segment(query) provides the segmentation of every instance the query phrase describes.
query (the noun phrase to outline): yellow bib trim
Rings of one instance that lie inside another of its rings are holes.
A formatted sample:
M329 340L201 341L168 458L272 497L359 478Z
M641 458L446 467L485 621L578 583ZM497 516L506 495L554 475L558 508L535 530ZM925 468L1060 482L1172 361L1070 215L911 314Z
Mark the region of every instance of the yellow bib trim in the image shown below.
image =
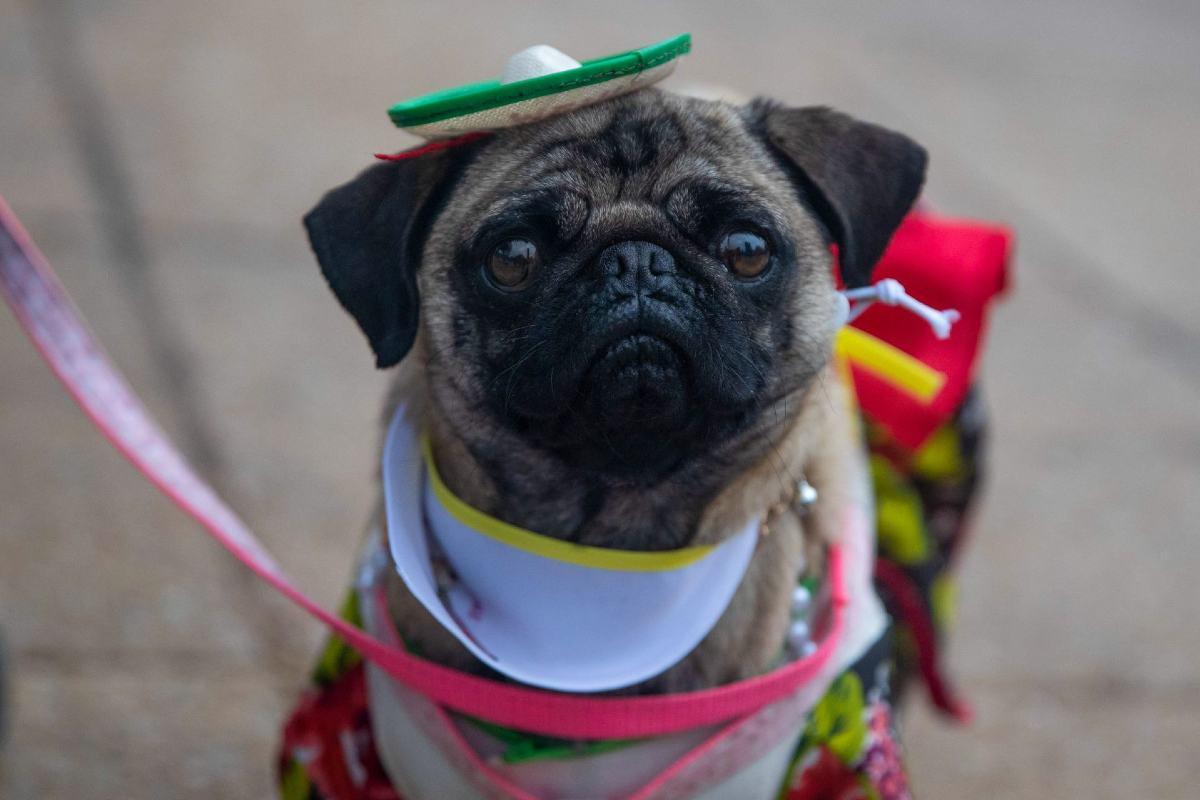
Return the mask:
M422 437L421 446L432 488L437 499L457 520L470 529L502 543L535 555L571 564L599 569L633 572L661 572L675 570L694 564L711 553L716 546L699 546L663 551L630 551L576 544L538 534L495 518L469 505L452 493L444 483L436 467L429 438L426 434Z

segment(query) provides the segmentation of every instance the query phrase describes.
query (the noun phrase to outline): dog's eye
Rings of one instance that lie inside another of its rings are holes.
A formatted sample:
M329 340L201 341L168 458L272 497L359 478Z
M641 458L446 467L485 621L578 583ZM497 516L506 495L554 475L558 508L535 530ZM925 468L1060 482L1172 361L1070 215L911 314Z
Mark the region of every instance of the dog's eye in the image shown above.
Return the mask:
M494 284L503 289L512 290L523 288L529 281L539 261L539 254L536 245L527 239L514 238L505 241L493 249L487 260L487 271Z
M759 235L746 231L736 231L726 235L721 244L721 257L728 268L740 277L751 278L760 275L768 266L770 259L770 250L766 241Z

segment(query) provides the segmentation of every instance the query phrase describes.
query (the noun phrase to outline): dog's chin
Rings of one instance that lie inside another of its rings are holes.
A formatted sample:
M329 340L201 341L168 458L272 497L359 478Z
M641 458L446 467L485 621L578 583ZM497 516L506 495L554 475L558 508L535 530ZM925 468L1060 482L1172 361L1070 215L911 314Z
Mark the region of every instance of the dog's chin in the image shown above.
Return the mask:
M636 433L660 432L669 435L687 425L690 393L685 357L664 340L645 334L638 334L621 339L604 349L589 368L582 385L581 410L604 434L617 435L626 430Z
M671 343L650 334L635 333L599 347L579 380L573 400L554 423L526 425L524 432L574 466L619 480L654 482L674 470L695 444L694 434L703 423L704 414L696 407L690 358Z

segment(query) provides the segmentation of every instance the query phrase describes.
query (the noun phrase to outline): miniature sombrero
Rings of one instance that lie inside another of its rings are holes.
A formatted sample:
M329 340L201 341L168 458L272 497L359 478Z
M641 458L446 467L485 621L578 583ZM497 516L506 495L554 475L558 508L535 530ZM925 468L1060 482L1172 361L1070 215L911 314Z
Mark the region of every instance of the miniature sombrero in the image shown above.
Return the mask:
M650 86L668 76L674 69L678 57L690 51L690 34L683 34L649 46L580 63L564 53L546 45L536 45L518 53L509 60L500 78L443 90L401 102L388 109L389 116L397 127L425 139L440 139L505 128L546 118Z

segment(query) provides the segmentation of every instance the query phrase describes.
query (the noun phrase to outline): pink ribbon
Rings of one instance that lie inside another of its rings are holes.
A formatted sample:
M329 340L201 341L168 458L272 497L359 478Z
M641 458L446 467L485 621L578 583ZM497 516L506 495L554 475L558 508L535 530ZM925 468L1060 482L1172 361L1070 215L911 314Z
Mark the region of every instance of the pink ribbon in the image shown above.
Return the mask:
M400 682L446 708L522 730L571 739L620 739L660 735L740 719L786 696L821 674L837 648L843 630L846 602L841 549L830 550L829 571L832 604L823 639L814 653L758 677L707 690L650 697L621 698L572 695L526 688L465 674L420 658L377 639L321 607L299 590L236 513L194 472L127 385L84 322L67 293L6 202L0 196L0 287L23 328L65 387L101 432L149 481L195 519L242 563Z

